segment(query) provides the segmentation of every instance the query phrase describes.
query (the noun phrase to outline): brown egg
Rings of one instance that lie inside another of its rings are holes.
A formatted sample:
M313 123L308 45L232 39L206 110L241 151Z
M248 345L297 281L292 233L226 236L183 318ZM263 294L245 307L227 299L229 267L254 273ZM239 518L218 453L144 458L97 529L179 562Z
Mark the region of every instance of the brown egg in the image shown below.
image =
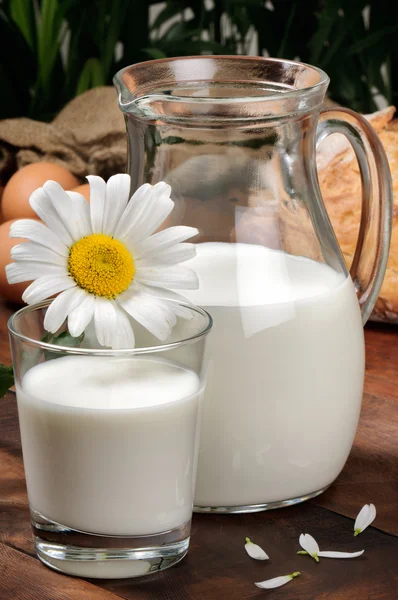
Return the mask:
M23 282L15 284L8 284L5 271L5 266L11 262L10 251L16 245L27 240L19 238L9 238L9 230L12 223L19 219L14 219L0 224L0 296L2 296L8 300L19 304L23 304L21 297L25 290L31 282Z
M83 184L76 187L71 190L72 191L77 192L84 196L84 197L89 203L90 199L90 187L88 183L87 184Z
M47 162L40 162L27 165L16 172L10 179L4 189L2 200L2 217L5 221L18 218L35 218L37 216L29 205L29 198L33 191L40 187L48 180L53 180L57 182L65 189L74 189L80 182L66 168Z

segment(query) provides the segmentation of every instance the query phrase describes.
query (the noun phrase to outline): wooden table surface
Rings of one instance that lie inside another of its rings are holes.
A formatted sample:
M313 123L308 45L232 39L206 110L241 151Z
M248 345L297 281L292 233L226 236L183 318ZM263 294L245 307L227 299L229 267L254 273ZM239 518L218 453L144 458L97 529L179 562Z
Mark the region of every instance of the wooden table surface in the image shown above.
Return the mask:
M352 452L342 473L329 490L314 500L291 508L247 515L194 515L190 551L179 565L164 572L136 579L122 580L83 580L58 574L45 567L35 558L31 534L14 393L9 392L0 406L0 600L117 600L121 598L135 600L242 600L254 598L297 600L398 600L398 327L370 325L366 329L367 366L364 401L359 427ZM364 556L352 560L321 559L320 564L305 556L297 556L299 534L309 532L319 541L321 549L353 551L364 548ZM376 505L378 515L373 525L357 538L352 537L353 519L362 505L370 502ZM302 576L285 586L274 590L258 590L253 582L289 573L300 569ZM0 304L0 362L8 364L10 360L5 322L14 309ZM265 548L272 558L266 563L249 559L244 550L244 540L247 535Z

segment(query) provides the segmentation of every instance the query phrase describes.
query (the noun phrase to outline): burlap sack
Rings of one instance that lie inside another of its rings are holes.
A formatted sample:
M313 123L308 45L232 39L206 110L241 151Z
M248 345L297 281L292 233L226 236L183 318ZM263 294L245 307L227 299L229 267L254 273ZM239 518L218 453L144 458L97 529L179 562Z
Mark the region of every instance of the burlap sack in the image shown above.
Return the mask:
M25 118L11 119L0 121L0 184L4 184L16 169L33 162L48 161L67 167L75 176L82 178L88 174L97 174L107 178L114 173L126 171L127 140L123 116L118 108L116 90L112 87L101 87L87 91L69 102L51 123L45 123Z

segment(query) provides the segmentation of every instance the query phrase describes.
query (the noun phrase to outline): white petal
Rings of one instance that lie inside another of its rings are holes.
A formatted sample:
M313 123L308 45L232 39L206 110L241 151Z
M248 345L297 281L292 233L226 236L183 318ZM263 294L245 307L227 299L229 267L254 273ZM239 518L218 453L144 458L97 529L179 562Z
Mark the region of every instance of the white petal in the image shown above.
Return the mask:
M140 258L136 260L137 265L147 266L154 263L161 264L167 264L171 265L187 261L196 256L196 248L195 244L189 243L180 243L174 245L170 248L163 250L154 249L153 252L149 252Z
M91 227L93 233L102 233L103 219L106 196L106 183L101 177L92 175L87 177L90 187L90 207Z
M30 197L29 202L32 208L43 222L54 232L61 241L69 247L71 246L74 240L69 231L66 225L60 217L59 214L53 204L52 198L49 195L44 188L39 188L33 192Z
M152 253L166 250L176 244L183 242L199 233L196 228L184 226L174 226L161 231L142 241L134 244L134 250L136 258L148 258Z
M40 222L28 219L22 219L13 223L10 228L9 237L14 238L25 238L48 248L62 256L68 256L69 250L68 246L62 242L56 234L50 229Z
M65 274L59 275L52 274L50 275L45 275L37 279L31 284L28 287L22 295L22 300L28 304L33 304L44 300L58 293L75 286L76 284L73 279Z
M106 298L100 297L96 297L94 307L94 321L96 336L98 341L102 346L111 347L115 330L117 326L117 316L116 311L112 302Z
M116 302L131 316L156 337L164 342L170 334L172 328L176 322L176 318L174 314L167 304L156 298L148 295L140 291L134 285L116 298Z
M164 301L175 315L181 318L188 320L192 320L194 317L194 312L188 308L177 303L176 302L164 300Z
M93 318L95 301L95 296L91 294L86 294L86 296L82 302L72 311L69 313L68 320L68 329L70 333L73 337L77 337L81 335Z
M31 261L23 261L21 262L16 262L6 265L5 271L8 283L12 284L26 281L30 281L39 278L39 277L52 275L56 276L67 275L65 268L58 265L54 265L47 263L42 263Z
M84 200L84 207L73 195L69 196L59 183L50 180L44 183L43 188L51 199L53 207L57 212L61 221L69 233L73 241L77 241L82 237L81 230L87 230L86 214L88 216L88 203Z
M34 242L24 242L13 247L10 252L11 258L16 261L22 261L43 262L61 266L66 270L67 266L67 257L60 255L49 248Z
M370 508L369 515L368 519L366 523L366 527L367 527L373 522L376 517L376 508L374 504L370 504L369 506Z
M104 210L104 216L102 226L104 233L113 237L116 228L127 205L129 198L130 184L130 176L126 174L118 174L109 178L106 185L106 198Z
M154 287L162 287L180 289L198 289L199 283L196 273L191 269L180 266L170 266L165 267L160 266L158 267L144 267L137 269L135 276L137 282Z
M319 557L333 558L342 559L349 558L353 558L361 556L364 552L364 550L359 551L351 553L346 552L328 551L320 551L318 554Z
M174 208L174 203L170 198L170 186L163 181L153 186L146 184L142 186L135 192L122 216L118 226L115 232L115 236L125 241L130 236L133 240L138 241L147 237L153 233L163 222Z
M195 314L189 308L181 305L181 303L189 305L192 304L190 300L184 297L184 296L166 288L158 288L145 285L135 281L134 284L134 288L157 298L158 299L163 301L176 316L189 320L193 318Z
M152 191L153 187L149 184L144 184L137 189L128 203L126 208L122 215L116 228L114 236L123 241L127 239L129 235L133 235L133 232L138 232L140 224L145 217L146 212L152 208Z
M77 287L70 288L59 294L51 303L47 309L44 320L44 328L51 333L56 333L64 322L70 312L71 312L83 301L87 294L84 290L76 286Z
M289 582L294 578L299 576L301 572L296 572L289 575L281 576L260 582L255 583L256 586L262 589L273 589L284 585Z
M116 306L117 322L116 329L113 336L112 345L112 349L125 348L135 348L135 338L133 329L128 316L126 312Z
M372 504L365 504L362 508L357 517L355 521L354 528L354 535L356 536L360 533L364 531L374 520L376 516L376 507Z
M170 195L171 189L169 185L164 182L158 182L152 189L151 209L146 211L142 216L139 226L139 230L136 231L136 239L143 239L153 234L161 225L172 211L174 207L174 202L171 200Z
M78 239L89 235L92 233L90 215L90 208L88 203L84 196L77 192L71 191L65 191L70 200L71 208L71 220L73 213L74 224L77 230Z
M147 285L142 284L135 281L134 285L139 289L144 292L155 297L184 303L188 305L193 303L189 299L182 295L169 289L163 288L154 287Z
M318 562L319 546L314 538L309 534L301 534L299 539L299 543L302 548L312 557Z
M256 544L252 543L250 539L246 538L245 550L250 557L257 560L267 560L270 558L269 557L261 547Z

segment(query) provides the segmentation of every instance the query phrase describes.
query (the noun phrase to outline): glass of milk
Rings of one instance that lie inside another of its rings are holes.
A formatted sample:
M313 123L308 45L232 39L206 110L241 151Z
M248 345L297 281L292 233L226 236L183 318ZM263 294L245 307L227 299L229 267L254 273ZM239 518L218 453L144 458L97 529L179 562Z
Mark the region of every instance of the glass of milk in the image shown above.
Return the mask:
M192 320L179 320L168 343L160 346L146 330L135 324L137 348L117 351L95 347L89 330L78 347L68 347L64 337L48 342L43 321L48 302L24 308L11 317L9 325L25 471L36 552L41 561L53 569L76 576L107 578L133 577L165 569L180 561L188 551L198 447L198 427L201 401L205 380L204 350L206 337L212 326L211 317L202 309L190 305Z

